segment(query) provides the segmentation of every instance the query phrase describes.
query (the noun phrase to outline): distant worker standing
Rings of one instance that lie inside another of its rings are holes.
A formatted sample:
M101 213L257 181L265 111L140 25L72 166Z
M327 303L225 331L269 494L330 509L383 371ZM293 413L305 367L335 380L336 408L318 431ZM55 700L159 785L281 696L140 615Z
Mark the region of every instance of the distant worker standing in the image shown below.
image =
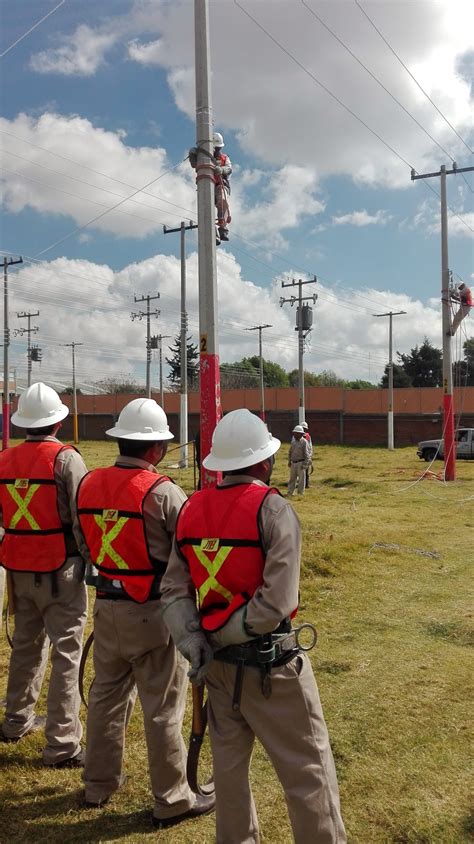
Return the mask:
M215 196L215 203L217 211L217 225L218 241L229 241L229 233L228 226L231 221L230 211L228 201L230 194L230 185L229 178L232 172L232 164L228 155L223 153L224 141L221 133L215 132L213 135L213 143L214 147L212 161L214 168ZM198 149L194 147L189 150L189 158L191 166L196 169L197 163Z
M263 744L283 787L296 844L344 844L346 837L340 810L336 772L319 696L309 659L299 648L297 631L292 630L290 617L294 616L298 605L301 546L300 526L293 509L276 490L268 486L280 440L271 436L264 422L244 408L227 413L214 430L211 453L202 461L207 470L224 472L222 484L196 493L186 502L179 515L170 561L162 582L164 618L178 647L196 637L196 650L201 650L201 665L194 665L198 682L206 674L210 736L212 748L216 797L217 844L248 844L259 841L258 820L249 782L249 768L255 737ZM201 643L205 633L214 649L214 660Z
M296 486L298 494L304 495L306 471L310 464L311 456L310 446L308 441L305 437L305 433L304 428L300 425L296 425L292 432L293 436L289 451L288 462L288 466L290 469L290 476L288 484L288 497L293 496Z
M103 806L125 780L122 770L125 734L132 696L136 685L143 712L150 778L154 797L153 826L168 827L213 810L214 798L193 795L186 781L186 753L181 733L187 689L186 662L176 649L162 618L160 597L161 579L166 569L178 512L186 499L185 493L166 476L159 474L155 466L165 457L168 440L173 439L164 411L153 399L134 399L121 411L116 425L105 433L118 440L119 454L114 466L94 470L83 479L77 497L78 518L87 546L87 560L99 571L95 578L96 600L94 611L94 658L95 678L90 691L87 724L87 746L84 776L86 808Z
M302 424L302 428L304 429L304 437L307 441L309 445L310 457L309 465L305 471L305 488L308 488L310 485L310 476L312 473L312 466L313 446L311 436L309 432L309 428L308 424L305 420Z
M469 315L472 305L472 293L465 283L460 283L456 292L451 294L451 298L460 303L459 308L454 316L449 333L452 337L455 335L457 329L463 320Z
M0 508L5 533L0 549L0 562L7 570L13 593L15 616L15 626L7 689L6 714L0 733L4 741L17 741L42 725L34 713L48 659L48 646L51 641L51 673L49 682L45 728L46 746L43 752L43 765L57 767L82 767L84 754L81 748L82 727L78 716L80 703L78 677L83 635L87 614L87 598L84 580L84 562L79 553L81 542L75 511L75 496L79 483L87 471L81 456L72 446L63 445L56 437L62 421L70 412L53 389L42 383L35 383L24 392L11 421L15 426L26 429L26 442L0 453Z

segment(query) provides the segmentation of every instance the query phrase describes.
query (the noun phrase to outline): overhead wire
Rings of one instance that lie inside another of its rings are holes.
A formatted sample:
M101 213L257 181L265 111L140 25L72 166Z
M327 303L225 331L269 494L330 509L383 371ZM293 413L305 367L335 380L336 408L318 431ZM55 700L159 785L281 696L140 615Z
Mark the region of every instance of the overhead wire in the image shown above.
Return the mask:
M5 50L0 54L0 59L4 57L8 53L31 33L35 30L46 20L60 8L65 2L65 0L60 0L57 6L51 10L33 25L24 33L18 38Z
M389 49L400 64L408 74L419 89L432 105L445 122L452 130L467 149L472 154L474 151L451 123L424 89L393 47L377 26L359 1L360 0L354 0L356 5Z

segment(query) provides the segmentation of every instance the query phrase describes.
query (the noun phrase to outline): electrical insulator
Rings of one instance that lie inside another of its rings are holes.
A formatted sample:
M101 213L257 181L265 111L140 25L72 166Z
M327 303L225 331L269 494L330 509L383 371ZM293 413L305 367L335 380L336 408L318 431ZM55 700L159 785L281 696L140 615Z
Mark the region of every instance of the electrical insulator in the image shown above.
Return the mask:
M149 348L152 349L158 349L158 337L156 336L152 336L150 337L150 341Z
M42 358L42 351L40 347L36 346L32 346L31 351L31 360L35 362L41 362Z
M300 318L300 309L298 306L296 313L296 330L308 331L311 330L313 322L313 313L312 309L308 304L304 304L301 309L302 313ZM301 318L301 324L299 323Z

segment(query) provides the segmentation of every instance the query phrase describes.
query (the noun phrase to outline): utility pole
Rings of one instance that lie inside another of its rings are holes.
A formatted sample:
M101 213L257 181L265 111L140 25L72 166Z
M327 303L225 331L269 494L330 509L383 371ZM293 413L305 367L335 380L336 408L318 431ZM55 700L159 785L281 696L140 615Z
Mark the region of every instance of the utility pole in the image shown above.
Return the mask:
M164 410L164 400L163 377L162 343L162 339L171 339L171 335L156 335L150 338L150 349L158 349L159 353L159 381L160 401L160 405Z
M265 404L264 381L263 361L262 342L262 329L273 327L269 324L264 324L244 329L249 331L258 330L259 332L259 347L260 369L260 382L261 400L260 404L261 406L261 410L260 414L263 421L265 421Z
M217 322L217 280L215 214L214 191L213 134L209 38L209 0L195 0L194 8L195 32L196 133L197 161L196 167L197 179L198 232L199 299L200 363L200 428L201 455L204 459L211 450L212 434L221 417L219 356ZM201 484L203 488L215 485L219 478L219 473L211 473L201 467Z
M14 329L14 336L23 336L26 332L27 336L27 386L31 386L32 361L31 334L36 334L39 330L38 326L31 327L31 318L39 315L39 311L34 312L17 312L17 316L19 319L23 318L27 318L27 328ZM40 354L37 354L36 360L41 360ZM40 353L39 349L36 350Z
M147 397L151 398L151 381L150 377L151 363L150 326L150 320L152 316L159 317L160 311L158 310L150 311L150 302L160 298L160 295L157 291L157 294L153 296L149 294L139 297L135 296L134 299L135 303L146 302L146 311L131 312L130 316L132 321L136 319L141 320L146 317L147 323L146 346L146 389Z
M303 364L304 348L304 340L311 329L312 323L312 309L308 306L303 306L303 301L312 300L315 305L317 298L317 294L305 297L302 296L302 289L303 285L317 282L316 275L312 279L303 281L302 279L297 280L293 279L290 283L282 281L282 288L291 287L298 287L298 297L292 296L287 299L280 297L280 304L281 308L286 303L290 303L292 308L297 301L298 305L296 321L297 323L295 330L298 330L298 354L299 384L299 411L298 420L301 425L305 420L304 366Z
M82 343L76 342L72 342L67 344L62 344L66 347L72 347L72 375L73 397L73 437L75 445L79 443L78 426L77 394L76 385L75 356L75 347L85 345Z
M10 411L9 367L9 351L10 339L9 324L8 301L8 267L14 265L23 263L23 258L15 259L4 256L3 260L4 276L4 356L3 410L2 450L6 449L9 445Z
M185 234L186 230L198 229L198 225L191 220L187 226L183 220L178 228L168 228L165 224L163 227L164 234L171 233L180 232L181 258L181 312L180 345L181 374L180 383L180 437L181 449L180 468L188 468L188 389L187 356L187 322L186 299L186 257Z
M405 315L406 311L394 312L391 311L387 313L377 314L373 314L374 317L389 317L389 356L388 379L388 450L394 450L394 426L393 403L393 369L392 318L396 315Z
M454 481L456 477L456 452L454 432L454 412L452 366L451 356L450 313L449 283L450 279L448 260L448 229L446 183L446 176L454 174L474 171L474 167L458 168L454 161L452 170L447 170L445 165L441 166L439 171L425 174L416 174L415 170L411 169L411 181L440 176L441 198L441 281L443 366L443 399L444 415L443 424L445 481Z

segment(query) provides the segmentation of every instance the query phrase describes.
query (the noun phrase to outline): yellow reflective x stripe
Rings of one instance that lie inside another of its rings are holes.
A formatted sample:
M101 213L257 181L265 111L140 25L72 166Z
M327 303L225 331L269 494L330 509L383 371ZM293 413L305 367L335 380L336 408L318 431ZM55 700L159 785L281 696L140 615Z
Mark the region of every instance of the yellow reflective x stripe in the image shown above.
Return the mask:
M215 577L233 548L232 546L226 547L221 547L212 562L198 545L192 547L199 561L208 572L209 576L199 589L199 600L201 605L208 593L211 589L224 597L230 603L234 596L218 582Z
M102 531L101 546L96 562L98 566L102 564L106 554L111 558L118 568L125 569L129 569L128 565L119 554L112 546L112 542L117 538L124 526L130 520L126 517L120 517L114 524L111 530L106 534L106 530L108 522L101 515L94 515L94 519L96 523Z
M34 495L40 487L40 484L33 484L29 486L25 498L22 498L18 493L13 484L7 484L6 487L14 502L18 505L18 509L12 518L10 523L9 528L15 528L23 516L33 530L42 530L31 513L28 511L28 507Z

